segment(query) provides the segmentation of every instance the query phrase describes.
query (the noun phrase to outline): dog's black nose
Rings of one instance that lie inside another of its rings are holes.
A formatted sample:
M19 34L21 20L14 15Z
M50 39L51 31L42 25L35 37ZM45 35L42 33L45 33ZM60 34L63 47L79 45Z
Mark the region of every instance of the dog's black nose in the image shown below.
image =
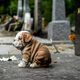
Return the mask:
M14 47L16 46L12 43L12 44Z
M13 43L15 40L14 38Z

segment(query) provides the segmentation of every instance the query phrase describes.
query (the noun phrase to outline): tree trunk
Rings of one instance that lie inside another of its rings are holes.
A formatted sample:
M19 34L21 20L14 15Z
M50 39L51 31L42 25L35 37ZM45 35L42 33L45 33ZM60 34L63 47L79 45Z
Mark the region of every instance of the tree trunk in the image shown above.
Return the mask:
M41 0L38 0L38 31L42 32L42 21L41 8Z
M41 0L35 0L35 9L34 16L35 20L34 27L35 25L35 30L37 33L37 34L41 36L42 32L42 21L41 8Z
M80 0L76 0L76 22L75 27L76 25L75 30L76 37L75 44L75 55L80 56Z

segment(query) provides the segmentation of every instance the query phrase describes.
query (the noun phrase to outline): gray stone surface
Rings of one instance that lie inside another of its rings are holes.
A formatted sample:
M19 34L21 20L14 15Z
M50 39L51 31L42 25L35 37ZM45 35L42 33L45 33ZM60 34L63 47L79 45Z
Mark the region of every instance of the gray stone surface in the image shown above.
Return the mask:
M63 0L53 0L52 10L53 8L52 13L52 20L65 20L66 19L65 16L65 1Z
M53 0L53 3L52 8L53 6L52 11L52 21L49 23L48 28L48 38L54 40L59 40L57 41L62 40L68 40L68 36L70 33L70 24L68 20L66 20L65 11L65 0Z
M12 45L13 41L15 37L16 36L10 37L11 36L7 37L0 37L0 45ZM48 44L46 45L50 44L51 45L52 44L50 40L37 37L34 37L35 39L44 44Z
M17 49L12 45L0 45L0 55L4 55L7 54L7 55L20 54L21 52L21 51ZM59 52L63 53L67 53L71 54L74 53L74 45L72 44L65 44L61 43L63 44L55 44L55 45L59 51ZM50 45L47 47L49 48L51 52L56 52L56 50L54 46L54 43L52 46Z
M53 21L49 23L48 28L48 38L54 40L58 40L56 41L61 40L65 40L63 41L68 40L68 37L70 33L70 26L69 28L70 24L69 26L69 21L63 20L65 21Z
M18 68L17 65L19 61L10 61L4 62L0 61L0 80L80 80L80 57L78 57L73 54L64 54L66 53L62 54L58 54L58 53L56 54L52 54L52 58L54 58L51 65L49 66L51 67L45 68L37 68L33 69L28 67L24 68ZM58 63L54 63L54 60L58 61L56 62ZM19 57L19 55L17 56L16 54L16 57ZM4 56L6 56L5 54ZM0 57L2 57L1 55Z
M44 44L48 45L52 45L52 42L54 44L58 44L62 43L67 44L72 44L72 42L68 40L62 41L64 40L58 41L52 41L51 43L50 39L44 39L39 37L35 37L35 39ZM0 37L0 45L12 45L14 39L14 35L13 37L8 36L10 37Z
M20 54L22 52L18 50L14 47L12 46L14 45L0 45L0 55L4 55L7 54L7 55Z

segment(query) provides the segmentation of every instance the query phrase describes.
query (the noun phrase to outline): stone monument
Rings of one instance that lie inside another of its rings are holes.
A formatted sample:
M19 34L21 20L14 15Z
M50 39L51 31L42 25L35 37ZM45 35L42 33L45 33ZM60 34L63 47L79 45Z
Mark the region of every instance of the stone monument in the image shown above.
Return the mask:
M63 40L61 41L65 40L68 40L68 36L70 33L70 24L68 20L66 20L65 11L65 0L53 0L52 11L52 20L48 25L48 38L54 40Z

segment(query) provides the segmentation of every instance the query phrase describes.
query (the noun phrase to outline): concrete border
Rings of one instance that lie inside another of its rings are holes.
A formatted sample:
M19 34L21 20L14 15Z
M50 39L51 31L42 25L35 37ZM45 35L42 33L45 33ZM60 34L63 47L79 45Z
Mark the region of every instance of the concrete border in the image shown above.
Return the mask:
M62 44L60 43L67 44L73 44L70 40L60 41L53 41L51 42L50 40L37 37L35 37L35 39L44 44L48 45L57 44ZM14 37L0 37L0 45L12 45L12 44Z

